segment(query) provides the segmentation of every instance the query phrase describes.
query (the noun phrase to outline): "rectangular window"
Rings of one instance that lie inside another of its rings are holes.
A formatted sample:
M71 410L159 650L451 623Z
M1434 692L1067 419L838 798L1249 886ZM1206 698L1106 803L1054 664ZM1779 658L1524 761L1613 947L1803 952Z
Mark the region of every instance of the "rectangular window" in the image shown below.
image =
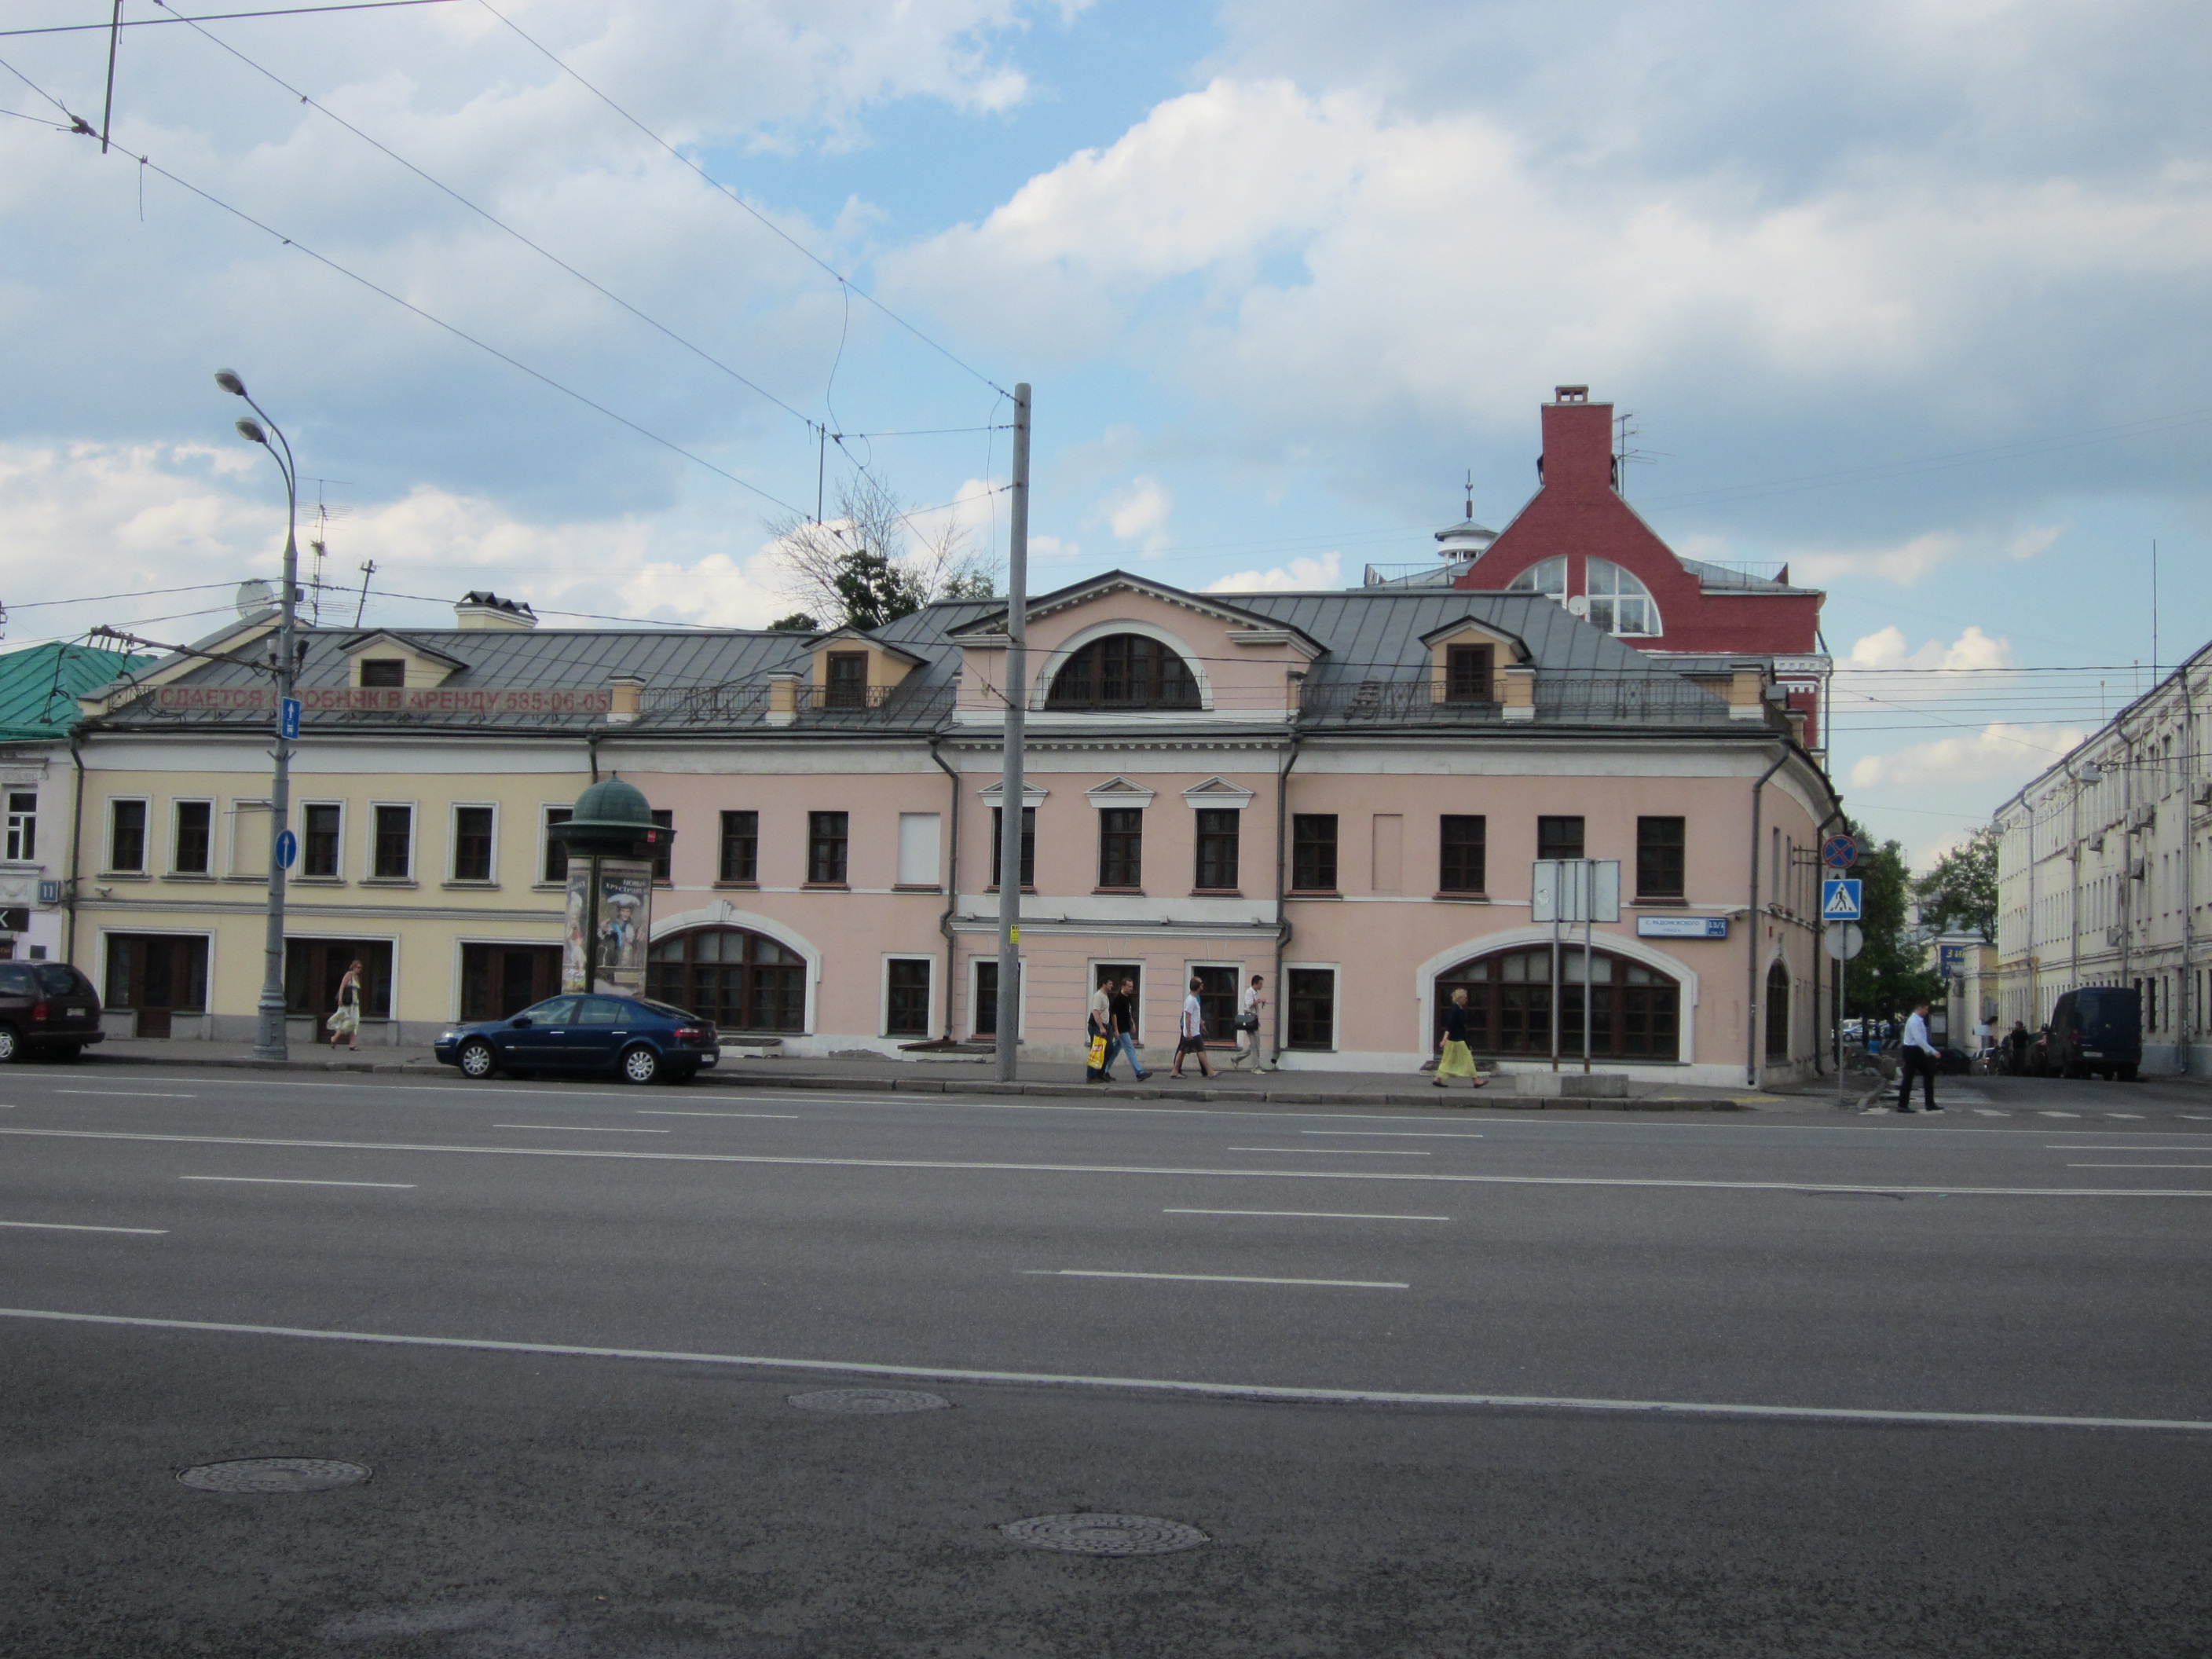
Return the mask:
M1099 813L1099 844L1098 886L1102 889L1135 889L1140 887L1143 808L1101 808Z
M1032 890L1035 885L1035 843L1036 808L1025 806L1023 811L1020 861L1021 886L1025 890ZM994 891L1000 885L1002 865L1003 808L994 807L992 817L991 887Z
M380 879L407 879L412 875L411 847L414 813L412 806L398 805L377 805L374 809L374 823L372 877Z
M204 875L211 872L212 803L205 801L180 801L174 803L173 867L175 873Z
M360 665L360 684L363 687L379 687L393 688L404 686L405 682L405 661L398 659L362 659Z
M974 959L974 993L971 1011L971 1029L976 1037L995 1037L997 1028L997 998L999 978L999 964L995 957Z
M757 881L758 816L757 811L723 811L720 815L719 880L724 883L752 884Z
M1486 646L1451 646L1447 647L1445 701L1451 702L1486 702L1492 701L1492 647Z
M340 876L342 808L335 803L307 804L303 809L303 842L301 857L301 877L333 879Z
M143 873L145 867L146 803L142 800L116 800L112 802L108 870L120 873Z
M901 888L927 888L934 890L939 884L939 840L940 814L933 813L900 813L898 823L896 884Z
M504 944L464 944L462 947L462 984L459 1018L465 1021L504 1019L557 993L560 988L562 951L560 946Z
M1486 817L1480 815L1443 815L1440 820L1440 866L1439 890L1448 893L1480 895L1486 891Z
M489 881L492 879L495 831L495 809L487 805L457 807L454 811L453 878L457 881Z
M844 885L847 881L849 813L842 811L814 811L809 813L808 885Z
M1639 817L1638 823L1637 890L1638 899L1683 897L1685 891L1685 819L1680 817Z
M1334 1048L1334 999L1336 975L1333 969L1292 969L1286 971L1287 1016L1286 1046L1293 1049L1327 1050Z
M1584 819L1580 817L1558 817L1544 816L1538 818L1538 857L1540 860L1578 860L1584 858Z
M929 1034L932 961L927 958L898 958L887 962L885 1036L925 1037Z
M33 861L36 858L36 828L38 797L34 792L11 792L8 794L4 856L10 861Z
M549 833L545 836L542 879L545 884L564 884L568 878L568 853L565 846ZM574 809L567 807L547 807L544 812L544 829L550 832L553 826L568 822Z
M825 706L831 708L861 708L866 707L868 654L865 652L833 652L827 654Z
M1334 892L1337 887L1338 819L1336 816L1302 814L1293 817L1291 886L1294 890L1314 892Z
M1229 892L1237 890L1239 884L1239 840L1243 812L1235 810L1202 809L1196 812L1197 850L1195 886L1201 890Z
M392 1008L393 945L389 939L355 941L289 938L285 944L287 1011L325 1020L337 1010L339 989L348 966L356 960L362 963L361 1011L363 1018L389 1018Z
M657 836L652 843L653 880L658 884L670 884L672 880L672 836ZM672 830L673 823L673 809L649 809L653 823L660 830Z

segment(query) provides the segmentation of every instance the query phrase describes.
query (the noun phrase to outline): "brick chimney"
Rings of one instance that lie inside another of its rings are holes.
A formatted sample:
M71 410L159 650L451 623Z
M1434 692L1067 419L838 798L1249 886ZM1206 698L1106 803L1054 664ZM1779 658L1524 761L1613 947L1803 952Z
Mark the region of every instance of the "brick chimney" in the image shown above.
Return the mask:
M1554 402L1541 407L1542 449L1541 472L1544 489L1571 495L1613 490L1613 404L1589 402L1587 386L1558 386Z

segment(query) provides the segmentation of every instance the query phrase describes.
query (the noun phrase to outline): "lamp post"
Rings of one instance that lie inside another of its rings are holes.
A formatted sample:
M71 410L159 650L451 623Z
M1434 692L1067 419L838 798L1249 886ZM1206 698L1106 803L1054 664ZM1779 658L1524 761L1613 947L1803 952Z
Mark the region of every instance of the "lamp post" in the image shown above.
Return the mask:
M270 817L264 980L258 1004L254 1058L268 1061L289 1059L284 963L284 922L287 871L279 854L283 833L289 828L289 750L284 733L285 709L294 695L296 572L296 471L285 434L252 398L237 374L222 368L214 376L219 387L246 400L259 420L242 416L234 423L241 436L266 448L283 472L288 491L288 530L283 560L283 582L276 670L277 706Z

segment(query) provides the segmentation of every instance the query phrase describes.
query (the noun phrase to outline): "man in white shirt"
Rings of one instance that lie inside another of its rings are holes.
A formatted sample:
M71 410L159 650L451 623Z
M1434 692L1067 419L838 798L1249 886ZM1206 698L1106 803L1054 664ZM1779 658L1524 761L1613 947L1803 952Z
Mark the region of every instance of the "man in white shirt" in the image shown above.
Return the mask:
M1110 1082L1115 1029L1111 1013L1111 975L1102 977L1089 1005L1087 1034L1091 1039L1105 1038L1109 1044L1104 1066L1086 1068L1087 1081Z
M1903 1114L1920 1110L1909 1103L1912 1084L1916 1073L1922 1081L1925 1111L1942 1111L1935 1099L1935 1081L1940 1054L1930 1041L1926 1018L1929 1005L1923 1001L1916 1006L1906 1024L1899 1050L1900 1064L1897 1109Z
M1234 1067L1250 1061L1255 1070L1262 1069L1260 1042L1261 1011L1264 1002L1261 994L1264 981L1262 975L1254 974L1241 995L1237 1024L1238 1046L1231 1052L1231 1063Z
M1194 975L1189 981L1182 1015L1178 1044L1170 1074L1177 1079L1183 1076L1182 1066L1186 1054L1195 1054L1203 1076L1210 1079L1212 1075L1206 1054L1204 1040L1204 1020L1199 995L1203 981Z

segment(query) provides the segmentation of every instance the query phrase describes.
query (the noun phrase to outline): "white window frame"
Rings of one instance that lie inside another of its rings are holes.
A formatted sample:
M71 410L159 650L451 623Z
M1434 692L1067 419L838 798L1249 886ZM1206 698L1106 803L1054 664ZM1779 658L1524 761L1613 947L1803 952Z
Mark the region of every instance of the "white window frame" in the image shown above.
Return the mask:
M218 854L217 819L217 803L213 798L194 797L172 797L168 824L167 875L189 878L214 878ZM181 838L179 831L180 808L188 805L205 805L208 809L207 867L199 871L185 871L178 866L178 851Z
M304 799L298 803L300 848L299 872L289 877L291 882L338 884L344 882L344 854L349 827L349 804L342 799ZM338 833L332 873L326 875L312 875L306 872L307 842L307 809L324 806L335 807L338 812Z
M919 1036L926 1041L933 1031L941 1030L940 1009L940 976L934 972L938 959L934 955L920 952L883 952L879 974L878 1035L887 1040L915 1040L912 1034L897 1034L896 1038L889 1030L890 966L895 962L921 962L929 970L926 1030Z
M942 891L945 854L944 814L932 811L914 812L902 811L897 814L897 839L894 848L894 887L896 891ZM931 836L936 846L927 882L909 882L904 879L908 872L904 868L906 826L908 820L925 818L932 821ZM717 871L720 867L718 846Z
M976 1036L975 1013L979 1006L977 988L980 977L980 966L986 961L996 965L998 958L994 952L980 952L969 959L968 1000L971 1039ZM1028 985L1026 969L1026 957L1024 953L1018 957L1018 1044L1026 1040L1027 1026Z
M241 815L247 812L272 813L274 805L267 797L230 797L225 815L227 836L223 854L226 879L267 882L270 872L265 866L250 870L241 870L237 867L240 841L239 826Z
M1251 969L1247 963L1213 959L1186 959L1176 997L1177 1034L1180 1038L1182 1006L1190 981L1200 969L1228 969L1232 976L1232 1009L1231 1028L1225 1031L1207 1030L1205 1039L1210 1046L1218 1042L1232 1048L1241 1046L1234 1025L1235 1006L1241 1006L1243 994L1248 985Z
M535 860L532 868L532 886L542 890L557 891L565 890L567 884L566 878L552 879L546 876L548 858L553 843L550 832L552 826L548 816L553 811L573 811L573 801L544 802L540 801L537 813L537 845Z
M5 862L30 864L37 862L36 844L41 792L34 786L27 789L11 787L6 788L6 842L0 844L7 848ZM33 803L30 812L23 813L15 811L14 801L18 795L27 795ZM21 830L27 818L31 830L31 846L27 851L21 846Z
M362 881L367 884L393 885L416 884L420 863L421 811L418 801L385 799L367 802L368 814L363 842ZM410 813L408 874L403 877L380 876L375 873L377 851L379 809L404 807Z
M496 887L500 880L500 849L501 813L496 801L453 801L448 807L448 854L447 861L447 881L451 884L472 888ZM481 878L460 876L458 868L459 842L459 813L463 810L487 810L492 814L490 839L491 844L488 875Z
M1277 1037L1284 1055L1343 1052L1342 1032L1342 998L1345 977L1340 962L1287 962L1284 963L1277 988L1276 1007ZM1291 1048L1288 1036L1291 995L1288 986L1292 971L1328 971L1335 981L1332 997L1332 1022L1328 1045L1326 1048Z
M150 873L153 826L149 795L108 795L106 801L101 875L146 877ZM142 807L141 861L137 869L119 870L114 863L115 808L117 805L135 802Z

